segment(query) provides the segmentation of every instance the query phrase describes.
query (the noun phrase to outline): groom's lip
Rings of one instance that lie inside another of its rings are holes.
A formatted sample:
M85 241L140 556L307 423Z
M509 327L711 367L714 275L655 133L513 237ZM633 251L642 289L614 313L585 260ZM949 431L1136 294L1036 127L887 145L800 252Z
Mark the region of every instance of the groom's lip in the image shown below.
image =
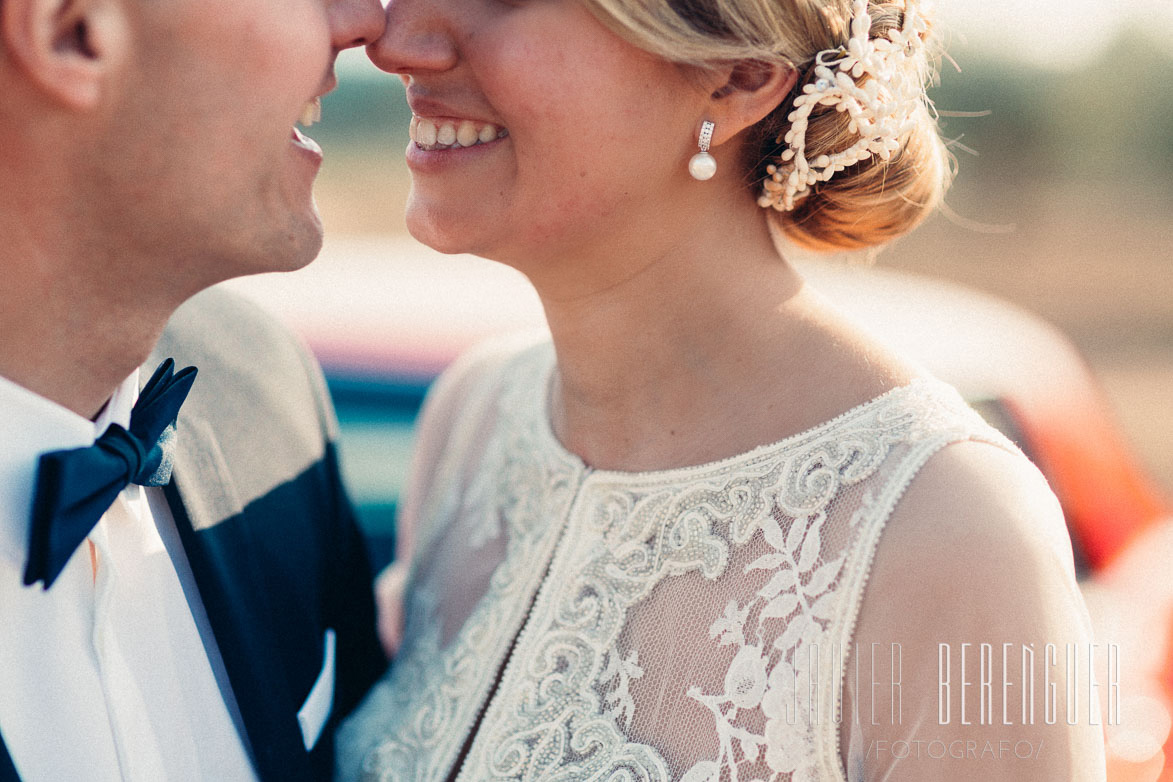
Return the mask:
M293 128L291 134L289 146L296 156L307 162L310 167L310 182L315 177L323 161L323 154L316 142L300 133L297 129Z
M291 124L290 141L299 156L311 163L315 175L323 160L323 154L321 149L315 141L301 132L297 127L297 121ZM319 99L335 89L338 81L332 65L319 86L319 90L311 99Z
M323 81L319 92L313 97L321 97L331 92L337 87L338 81L336 74L333 71L332 66L331 69Z
M331 92L337 87L338 80L331 66L330 70L326 75L321 83L318 90L315 94L311 95L307 102L308 103L316 99L319 100ZM296 119L292 124L299 124Z

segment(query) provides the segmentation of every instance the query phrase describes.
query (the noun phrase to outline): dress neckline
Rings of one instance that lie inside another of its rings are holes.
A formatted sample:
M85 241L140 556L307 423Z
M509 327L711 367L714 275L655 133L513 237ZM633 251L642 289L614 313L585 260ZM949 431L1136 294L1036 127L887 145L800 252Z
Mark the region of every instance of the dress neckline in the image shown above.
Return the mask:
M875 408L885 406L907 397L924 396L940 398L950 396L955 403L965 404L953 387L930 375L916 375L906 384L897 386L849 408L827 420L778 440L756 446L746 451L699 464L645 471L631 471L595 468L567 448L558 438L553 429L550 403L556 358L550 342L546 342L537 349L541 362L536 369L534 381L530 386L534 397L525 408L535 411L537 446L577 471L610 483L649 485L677 484L727 472L757 461L776 459L783 452L821 437L852 420L868 414Z

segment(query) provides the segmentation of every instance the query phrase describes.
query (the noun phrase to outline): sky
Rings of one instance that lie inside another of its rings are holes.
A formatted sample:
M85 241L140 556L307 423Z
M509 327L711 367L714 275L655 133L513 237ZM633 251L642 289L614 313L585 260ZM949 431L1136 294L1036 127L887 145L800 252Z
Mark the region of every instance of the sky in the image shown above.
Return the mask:
M1166 54L1173 55L1173 0L936 0L938 18L945 33L948 50L973 49L994 54L1011 61L1057 70L1076 68L1095 57L1121 31L1130 25L1141 26L1154 33L1154 40L1163 44ZM340 71L352 73L370 73L374 70L360 50L343 53L339 61ZM1122 77L1143 73L1143 62L1121 67Z

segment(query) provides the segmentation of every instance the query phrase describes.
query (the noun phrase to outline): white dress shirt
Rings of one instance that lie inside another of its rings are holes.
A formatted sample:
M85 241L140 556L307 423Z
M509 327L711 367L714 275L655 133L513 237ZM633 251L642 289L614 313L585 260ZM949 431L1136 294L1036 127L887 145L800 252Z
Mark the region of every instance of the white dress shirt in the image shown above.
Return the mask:
M162 489L131 486L121 493L48 591L40 584L22 586L37 459L44 452L91 445L111 422L127 426L138 391L138 372L121 385L95 423L0 377L0 629L0 733L23 781L152 782L180 780L257 780L239 728L239 716Z

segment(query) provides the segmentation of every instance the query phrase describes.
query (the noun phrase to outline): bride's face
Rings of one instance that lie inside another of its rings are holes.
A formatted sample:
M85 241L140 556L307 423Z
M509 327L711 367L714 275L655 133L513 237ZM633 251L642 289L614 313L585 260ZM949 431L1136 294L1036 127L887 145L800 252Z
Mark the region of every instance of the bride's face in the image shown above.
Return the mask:
M385 34L367 50L375 64L402 77L413 113L413 138L405 155L413 178L406 219L412 234L429 245L448 252L469 252L522 265L571 253L580 255L622 240L620 235L654 228L672 201L673 188L688 187L687 160L696 150L696 133L707 92L681 68L649 54L615 36L576 0L390 0Z

